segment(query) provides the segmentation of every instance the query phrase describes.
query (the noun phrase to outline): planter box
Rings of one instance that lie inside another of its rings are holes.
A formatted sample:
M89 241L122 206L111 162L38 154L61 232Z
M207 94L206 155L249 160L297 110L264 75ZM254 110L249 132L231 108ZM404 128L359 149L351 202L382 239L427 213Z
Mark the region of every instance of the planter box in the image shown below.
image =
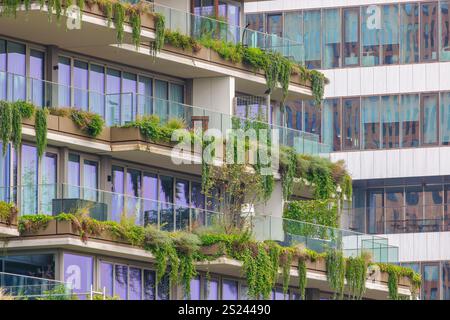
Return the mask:
M144 137L139 128L130 127L128 128L112 127L110 132L111 136L111 143L118 142L142 142L169 147L173 147L174 145L173 143L161 141L155 142L148 139Z
M200 252L205 255L212 256L224 253L224 248L222 244L221 243L218 243L207 246L204 246L200 248Z
M87 2L84 7L83 12L105 17L106 19L106 16L103 11L97 3L89 3Z
M155 29L155 20L154 15L148 12L144 13L141 13L141 26L142 28Z
M242 63L233 63L232 61L228 61L221 57L216 51L212 50L210 50L210 61L219 64L235 68L240 69L245 71L249 71L254 73L254 70L246 66Z
M75 135L82 136L87 136L71 119L67 117L63 117L59 116L58 118L59 122L59 126L60 130L59 131Z
M45 228L38 229L36 232L33 232L33 230L29 231L26 231L21 234L21 236L36 236L53 235L57 234L57 221L55 220L50 220Z
M306 260L306 265L307 269L324 272L326 272L326 263L325 259L317 259L317 260L313 262L308 260Z

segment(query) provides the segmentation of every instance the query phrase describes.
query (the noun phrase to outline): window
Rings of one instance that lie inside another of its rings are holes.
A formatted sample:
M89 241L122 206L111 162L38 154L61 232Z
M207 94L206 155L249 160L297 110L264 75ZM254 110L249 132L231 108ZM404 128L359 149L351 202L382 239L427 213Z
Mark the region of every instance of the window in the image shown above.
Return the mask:
M169 108L167 100L169 100L168 85L168 83L164 81L156 80L155 83L155 99L156 97L155 104L155 114L159 116L159 117L163 123L167 121L168 120L168 116Z
M112 221L119 221L122 213L124 209L124 199L123 194L125 193L124 180L124 168L117 166L112 166L112 193L113 191L112 198Z
M105 68L99 65L91 64L89 72L89 110L100 115L104 118L105 116L105 105L104 101L105 101L104 97L105 87Z
M138 114L142 116L145 115L149 115L153 113L153 92L152 83L153 83L152 79L140 75L139 80L138 88L139 94L137 95L138 109Z
M174 230L173 204L174 185L173 187L174 180L172 177L166 176L159 176L160 181L159 184L159 190L160 212L160 225L162 229L167 230Z
M442 281L443 299L446 300L450 300L450 262L448 261L442 263Z
M421 112L422 134L422 145L434 145L438 143L438 98L437 94L421 94Z
M28 254L26 255L14 255L4 256L0 257L0 271L8 273L16 274L35 277L39 278L50 279L55 279L55 258L54 254ZM2 261L4 266L2 269Z
M142 190L141 181L142 183L141 175L141 171L133 169L127 168L126 173L126 213L128 217L134 217L137 223L141 223L142 219L140 214L141 212L140 207L141 203L140 199Z
M443 200L443 190L442 185L427 185L424 189L425 210L424 211L424 219L421 232L435 232L442 231L443 215L443 206L442 208Z
M145 300L155 300L156 296L156 285L155 287L156 281L156 275L154 271L150 270L144 270L144 274L143 285L144 283L143 298Z
M190 296L185 298L192 300L200 300L201 295L200 294L201 287L200 282L200 277L198 276L190 280Z
M360 102L358 98L351 99L343 99L343 149L346 150L359 149L360 145L359 143L360 121Z
M343 31L344 41L344 53L343 51L344 59L344 66L355 66L359 65L359 49L360 51L359 42L359 8L348 8L343 10L343 25L344 33Z
M395 4L391 5L383 5L382 26L381 35L380 41L381 39L382 50L381 54L382 58L382 63L386 65L395 64L399 63L399 12L398 5Z
M422 265L422 285L421 283L422 293L421 298L424 300L440 300L439 291L439 263L427 263Z
M105 294L109 296L113 296L113 276L114 272L112 263L107 263L102 261L100 264L100 291L104 291L102 290L105 289Z
M40 190L41 200L41 205L40 212L47 214L53 214L52 210L53 206L52 201L57 198L57 154L46 152L41 161L41 186Z
M106 78L106 122L108 126L120 124L120 108L121 100L126 101L130 105L133 97L131 93L120 94L121 90L121 72L117 70L111 69L108 68Z
M246 15L246 25L248 25L248 28L245 32L245 41L249 47L263 47L264 43L264 29L265 31L264 24L264 14L250 14ZM289 34L285 34L287 38Z
M303 42L303 25L302 12L298 11L293 11L291 12L285 12L284 19L284 37L290 41L286 41L289 45L289 51L288 56L293 58L297 62L304 62L304 51L302 46Z
M87 256L77 255L68 253L64 253L63 257L64 265L64 281L70 283L72 289L75 294L78 294L78 299L86 299L87 294L90 293L91 287L93 284L93 257Z
M314 69L319 69L321 66L321 48L319 39L321 39L321 10L314 10L312 11L305 11L304 14L303 28L304 32L304 40L305 60L305 64L307 68Z
M7 68L7 58L6 41L1 39L0 40L0 99L2 100L6 100L7 98L7 72L6 74Z
M400 134L399 111L399 103L397 95L392 95L388 96L381 96L381 115L383 127L382 128L383 143L382 148L386 149L393 148L398 148L400 143Z
M405 189L405 208L406 232L421 232L423 223L423 202L424 204L423 195L423 191L421 186L407 186Z
M383 215L384 209L384 193L382 189L377 189L373 190L368 190L367 195L367 232L370 234L375 234L379 233L380 234L384 233L384 213Z
M31 98L31 102L37 106L41 107L46 105L46 102L44 100L44 59L45 53L40 51L34 50L30 50L30 69L29 73L30 79L30 92L29 94Z
M143 200L144 224L145 225L149 223L154 224L158 224L158 178L156 174L149 173L145 172L143 178L143 184L142 188L144 201Z
M334 151L341 151L341 116L340 99L326 99L323 103L322 119L323 123L322 130L322 139L323 143L332 146Z
M182 229L188 229L189 227L190 210L189 209L190 200L189 193L189 181L186 180L176 179L175 192L176 190L175 207L176 213L175 211L176 226L175 226L177 230Z
M127 300L128 298L128 266L115 264L115 270L114 285L115 295L119 296L121 300Z
M184 86L179 84L170 83L170 100L169 117L171 118L186 119L186 115L184 114L189 110L185 110L185 106L183 105L184 99Z
M58 60L58 105L61 107L71 107L71 63L69 58L63 57L59 57Z
M401 108L400 112L401 130L401 134L402 138L401 147L415 147L419 146L419 134L420 130L419 119L420 115L419 98L419 94L412 94L408 95L401 95Z
M123 72L122 85L122 91L123 95L122 96L120 121L121 124L125 124L133 121L135 117L134 113L135 107L135 96L137 92L137 82L136 84L137 77L136 75L128 72Z
M9 101L26 100L26 49L25 45L9 41L7 41L7 60L8 82L8 89L7 96Z
M339 9L327 9L323 11L323 22L322 20L323 28L323 68L336 68L340 67L341 61L341 15Z
M386 225L386 229L385 233L401 233L405 231L404 222L404 214L403 210L404 206L404 193L403 188L386 188L385 193L385 203Z
M33 214L38 212L38 204L37 200L38 194L38 159L37 150L35 146L23 144L21 151L21 191L20 189L22 198L21 204L21 214Z
M9 145L7 149L6 154L0 154L0 199L1 201L10 202L11 200L10 195L11 197L11 188L8 187L10 186L11 168L10 162L11 156L11 145ZM2 143L0 143L0 147L2 150Z
M142 270L139 268L130 267L129 272L129 295L128 299L131 300L141 300L142 298Z
M75 59L74 64L73 74L74 82L73 84L74 88L74 107L83 110L88 110L88 63L76 60Z
M401 63L417 63L419 60L419 5L416 3L409 3L405 4L400 4L400 12L401 34L400 32Z
M233 280L223 279L222 282L222 300L238 300L238 282Z
M440 138L441 144L445 145L449 145L450 143L450 92L445 92L440 94L440 120L441 118L440 127L441 131Z
M372 97L362 98L362 104L361 108L362 116L362 138L363 136L362 145L362 149L379 149L381 145L380 140L380 125L379 100L380 100L378 96L374 96Z
M380 37L381 29L377 22L380 17L379 16L380 7L371 5L372 6L365 6L361 8L361 25L362 49L361 64L364 66L374 66L380 64Z
M79 198L80 196L80 175L80 156L76 154L69 154L68 163L68 196L71 198Z
M440 14L441 18L440 29L440 61L450 61L450 22L449 5L449 1L440 1Z
M437 33L438 17L437 8L438 4L436 1L432 3L422 3L421 6L421 54L421 59L426 62L431 61L436 61L438 58L438 48Z

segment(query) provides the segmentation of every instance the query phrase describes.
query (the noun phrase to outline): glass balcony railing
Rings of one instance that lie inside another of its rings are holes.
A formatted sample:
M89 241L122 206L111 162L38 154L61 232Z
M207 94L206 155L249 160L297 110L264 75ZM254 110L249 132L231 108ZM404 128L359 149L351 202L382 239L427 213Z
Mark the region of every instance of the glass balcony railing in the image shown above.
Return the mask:
M220 213L184 203L170 203L128 194L118 193L66 184L42 184L40 185L26 185L0 188L0 200L15 203L19 209L20 215L39 214L57 215L61 213L87 213L91 217L100 221L111 221L120 222L124 216L133 220L136 225L142 225L152 224L157 225L163 230L169 231L182 230L191 230L198 227L205 227L220 222L223 217ZM206 204L210 208L214 208L213 199ZM164 190L165 194L169 194L174 190Z
M27 100L39 107L47 107L60 108L69 107L96 113L104 118L107 126L120 126L134 121L140 117L157 114L163 123L174 117L183 120L188 127L192 128L196 122L200 126L205 124L210 129L219 129L224 135L227 129L235 128L232 124L240 123L244 130L246 121L254 122L257 120L241 118L207 109L130 92L126 93L115 93L107 94L46 81L0 71L0 100L14 101L21 100ZM284 145L292 147L299 153L316 154L329 153L332 146L321 143L318 135L276 125L264 123L270 130L278 130L278 141L273 141L273 144ZM241 120L236 122L235 119Z
M301 245L317 252L323 252L330 248L343 250L345 256L358 256L363 252L369 252L372 256L374 262L398 263L398 247L389 245L387 238L355 232L353 231L335 228L299 221L270 216L258 216L254 218L254 231L257 239L264 240L273 240L278 241L284 246Z
M301 64L304 64L304 48L303 44L274 34L269 34L230 24L228 22L211 17L197 15L184 11L159 4L153 3L154 11L164 15L166 20L166 28L191 37L198 40L204 38L208 38L220 40L236 44L241 43L248 47L258 47L265 50L279 53L288 58Z
M433 232L439 232L450 231L450 205L445 204L435 205L422 205L416 204L416 205L381 207L357 208L345 209L342 213L346 220L346 224L352 229L373 234L387 234L410 233Z
M70 285L61 281L15 274L3 272L0 272L0 289L2 293L15 299L24 299L29 300L49 298L50 295L54 299L68 299L72 294L72 290Z

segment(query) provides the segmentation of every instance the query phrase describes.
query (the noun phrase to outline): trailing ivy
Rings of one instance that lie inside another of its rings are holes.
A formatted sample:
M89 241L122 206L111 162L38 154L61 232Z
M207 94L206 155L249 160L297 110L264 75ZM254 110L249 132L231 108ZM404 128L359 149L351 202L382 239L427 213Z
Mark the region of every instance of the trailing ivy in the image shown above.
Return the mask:
M114 24L116 31L116 38L118 43L120 44L123 42L124 32L125 13L126 13L125 9L122 3L118 1L113 3L113 9L114 15L113 13L114 20Z
M352 299L361 300L364 294L366 289L366 285L368 261L365 255L354 257L349 257L346 262L346 271L345 276L347 284L349 291L349 295Z
M293 190L294 179L296 171L297 159L295 149L288 147L281 149L280 168L281 181L282 185L283 197L287 201L292 194Z
M334 249L327 250L326 259L326 264L327 280L330 287L334 292L333 298L341 300L343 299L344 291L346 264L342 251Z
M154 13L155 29L155 40L153 40L150 44L150 53L155 59L156 55L156 54L160 52L164 44L165 40L165 16L159 13Z
M416 298L421 284L421 278L420 274L416 273L410 268L384 263L379 263L375 264L380 268L380 271L388 273L388 281L389 299L394 300L398 300L402 298L398 293L398 285L400 277L406 277L410 279L411 285L411 293L414 300Z
M11 134L11 140L15 149L15 150L19 150L21 144L22 138L22 115L20 110L16 105L11 109L12 115L12 120L11 118L12 123Z
M45 151L47 144L47 119L49 112L47 108L40 108L42 109L37 109L35 113L35 126L36 138L37 150L39 158L41 158Z
M5 101L0 101L0 136L2 143L2 149L3 155L5 155L7 150L8 144L11 136L12 128L12 108L11 104Z
M136 49L136 51L139 47L141 40L141 20L140 13L138 10L134 9L130 9L129 18L132 29L132 36L133 44L135 45Z
M282 253L281 259L282 273L282 280L284 297L287 293L289 288L290 278L290 274L291 266L293 258L293 252L288 249L284 249Z
M299 256L298 261L298 283L301 300L305 300L306 298L307 275L307 271L305 259Z
M72 109L70 113L70 117L79 128L92 137L96 137L101 134L105 124L105 122L101 116L95 113L88 112L74 109Z

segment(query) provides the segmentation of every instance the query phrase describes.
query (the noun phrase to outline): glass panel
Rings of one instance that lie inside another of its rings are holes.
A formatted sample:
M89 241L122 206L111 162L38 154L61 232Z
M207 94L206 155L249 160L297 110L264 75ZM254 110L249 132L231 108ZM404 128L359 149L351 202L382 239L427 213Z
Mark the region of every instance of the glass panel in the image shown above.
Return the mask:
M103 66L91 64L89 74L89 90L90 88L89 97L89 110L102 116L103 118L105 115L105 109L104 111L105 105L104 97L105 89L105 71Z
M174 186L173 185L174 181L173 177L165 176L160 176L159 190L160 212L160 225L161 229L166 230L170 230L170 231L174 230L173 203Z
M238 300L238 282L233 280L223 279L222 282L222 300Z
M361 23L362 51L361 64L364 66L372 66L379 65L380 61L380 29L379 15L380 7L371 5L372 6L365 6L361 8Z
M370 234L384 234L384 193L382 189L378 190L367 190L367 232Z
M78 294L78 299L86 299L86 296L90 293L91 287L93 284L93 264L94 262L92 257L78 255L66 253L64 253L64 281L70 283L74 293Z
M74 106L78 108L83 110L87 110L88 108L88 64L84 62L75 60L74 63L74 70L73 68L74 76Z
M402 140L401 147L415 147L419 146L419 134L420 130L419 123L420 112L419 105L419 94L413 94L409 95L401 95L401 111L400 113L402 129Z
M450 143L450 92L443 92L445 93L441 93L440 100L440 130L441 132L440 136L440 140L443 145L449 145Z
M422 128L422 143L425 145L430 145L437 144L438 140L438 123L437 119L438 115L438 101L437 94L421 94L421 106Z
M422 283L421 287L422 289L422 293L421 300L439 300L439 264L422 264Z
M135 118L135 107L134 98L137 91L137 85L136 80L137 78L135 74L124 72L122 82L122 92L125 95L122 95L121 112L121 124L125 124L134 120Z
M79 155L73 154L69 154L68 165L68 197L71 198L80 198L80 159Z
M390 96L381 96L381 113L383 126L383 130L382 134L383 138L383 148L387 149L392 148L399 148L400 137L399 108L399 103L397 95L392 95Z
M280 38L278 37L282 37L283 27L283 23L282 14L268 14L267 17L267 21L266 26L268 35L267 37L267 41L266 43L267 49L275 51L280 51L281 49L282 43L280 43Z
M158 202L157 204L158 196L158 179L156 174L148 173L144 173L143 182L143 189L142 194L144 199L143 203L144 221L143 220L144 225L151 224L158 224Z
M55 258L54 254L29 254L25 255L21 255L3 256L0 260L0 270L8 273L17 274L41 278L50 279L55 279ZM4 268L2 269L2 261L3 259Z
M161 280L158 285L157 296L157 300L169 300L170 296L170 286L169 277L167 273Z
M323 120L322 131L322 139L323 143L329 145L333 146L334 151L341 151L341 129L340 125L341 121L341 116L340 99L336 98L337 99L328 99L324 100L323 105L323 112L322 116Z
M303 42L303 27L302 12L298 11L294 11L290 12L285 12L284 21L284 37L296 43L290 45L295 46L294 50L290 50L290 55L292 59L298 62L304 62L304 54L302 46ZM262 34L258 34L257 37L262 38ZM252 28L254 30L258 30L263 32L263 27L261 30Z
M446 184L445 186L444 184L444 231L450 231L450 185Z
M386 233L401 233L405 231L404 222L404 214L403 210L404 206L404 198L403 188L386 188L386 197L385 201L386 211Z
M124 265L115 265L115 271L114 294L120 297L121 300L127 300L128 298L128 267Z
M421 232L436 232L441 231L443 222L443 206L442 208L443 200L443 190L442 185L426 185L424 191L425 204L424 217L424 221Z
M146 300L155 300L156 295L155 292L156 291L155 284L156 276L154 271L150 270L144 270L144 295L143 299Z
M139 85L138 83L139 96L137 97L138 101L138 114L142 116L143 115L149 115L153 113L152 106L153 106L153 102L151 97L153 96L152 79L143 76L139 76Z
M100 265L100 291L103 291L103 287L105 290L105 294L109 296L113 296L113 266L111 263L101 262Z
M406 186L405 197L406 211L405 215L406 219L406 232L420 232L422 228L423 220L423 191L421 186Z
M127 187L126 188L126 193L128 197L126 198L127 206L127 217L134 217L139 224L141 222L140 211L140 203L139 198L141 195L141 172L137 170L131 169L127 169L126 180Z
M440 13L441 17L440 30L440 61L450 61L450 22L449 5L449 1L440 1ZM444 294L445 296L445 291Z
M106 100L106 122L108 126L120 124L120 120L121 90L121 72L117 70L107 69L106 90L107 95Z
M422 61L434 61L438 59L438 52L437 27L438 23L437 2L431 3L422 3L421 6L421 57Z
M169 118L175 118L182 119L185 121L187 120L185 114L184 105L183 107L184 99L184 86L182 85L170 83L170 101Z
M6 66L7 60L6 41L1 39L0 40L0 99L2 100L6 100L7 98L7 73L6 75L7 68L7 64Z
M442 281L443 299L446 300L450 300L450 262L447 261L442 263Z
M42 213L52 215L52 200L56 198L57 186L57 155L52 153L46 153L43 158L41 162L42 171L41 176L41 186L40 190L41 194L41 205L40 212Z
M315 134L320 135L321 131L321 108L318 106L316 104L313 100L309 100L304 102L304 114L305 120L304 127L304 131Z
M323 11L323 68L336 68L340 67L341 55L341 17L339 9L327 9Z
M38 160L37 151L36 147L28 145L22 145L21 174L22 196L20 215L33 214L37 213L37 202L38 190L37 186L38 182Z
M10 159L11 147L8 147L5 155L1 154L0 155L0 186L3 188L0 188L0 200L8 202L10 202L10 194L11 190L9 188L5 188L5 187L10 186ZM0 147L2 150L2 143L0 143Z
M41 107L45 105L44 96L44 82L41 80L44 80L44 52L34 50L30 50L30 69L29 73L30 77L30 94L31 102L37 106Z
M374 95L373 97L362 98L362 105L361 109L362 115L362 130L363 136L362 147L364 149L379 149L381 145L380 140L380 130L379 97Z
M319 69L321 66L321 53L320 42L316 40L321 39L321 10L314 10L312 11L304 11L304 24L303 28L304 32L305 63L306 67L312 69Z
M343 99L343 149L346 150L359 149L360 145L359 142L360 120L360 102L358 98L353 99Z
M155 95L156 99L155 104L156 109L154 110L155 114L159 116L162 122L166 122L168 119L168 83L164 81L156 80L155 83Z
M129 282L129 300L142 300L142 286L141 269L137 268L130 267Z
M193 300L200 300L200 288L201 290L200 283L200 277L195 277L197 278L192 279L190 283L190 290L191 288L190 297L189 296L188 299Z
M124 168L116 166L112 166L112 193L113 191L112 200L112 211L111 209L112 216L112 220L117 222L120 221L121 216L124 209L124 199L123 195L125 191L124 184Z
M7 61L8 81L8 101L26 100L26 58L25 45L13 42L7 41Z
M419 61L419 7L417 3L408 3L406 4L401 4L400 6L401 32L400 36L401 48L401 63L414 63Z
M59 85L58 90L58 107L71 107L71 92L70 88L71 84L71 72L70 59L65 57L58 57L58 81Z
M97 193L96 189L98 189L98 163L94 161L84 160L83 171L84 200L97 201Z
M183 229L189 229L189 216L190 212L189 207L189 181L178 179L176 179L176 197L175 201L176 207L176 230Z
M399 63L399 12L398 5L394 4L395 5L384 5L383 9L381 37L382 51L382 63L386 65Z
M359 42L359 8L349 8L347 9L343 9L344 26L344 66L354 66L359 65L359 49L360 51Z
M204 288L204 292L205 300L218 300L219 298L219 291L218 293L219 285L219 281L216 279L210 279L209 281L205 279L205 281L203 281Z

